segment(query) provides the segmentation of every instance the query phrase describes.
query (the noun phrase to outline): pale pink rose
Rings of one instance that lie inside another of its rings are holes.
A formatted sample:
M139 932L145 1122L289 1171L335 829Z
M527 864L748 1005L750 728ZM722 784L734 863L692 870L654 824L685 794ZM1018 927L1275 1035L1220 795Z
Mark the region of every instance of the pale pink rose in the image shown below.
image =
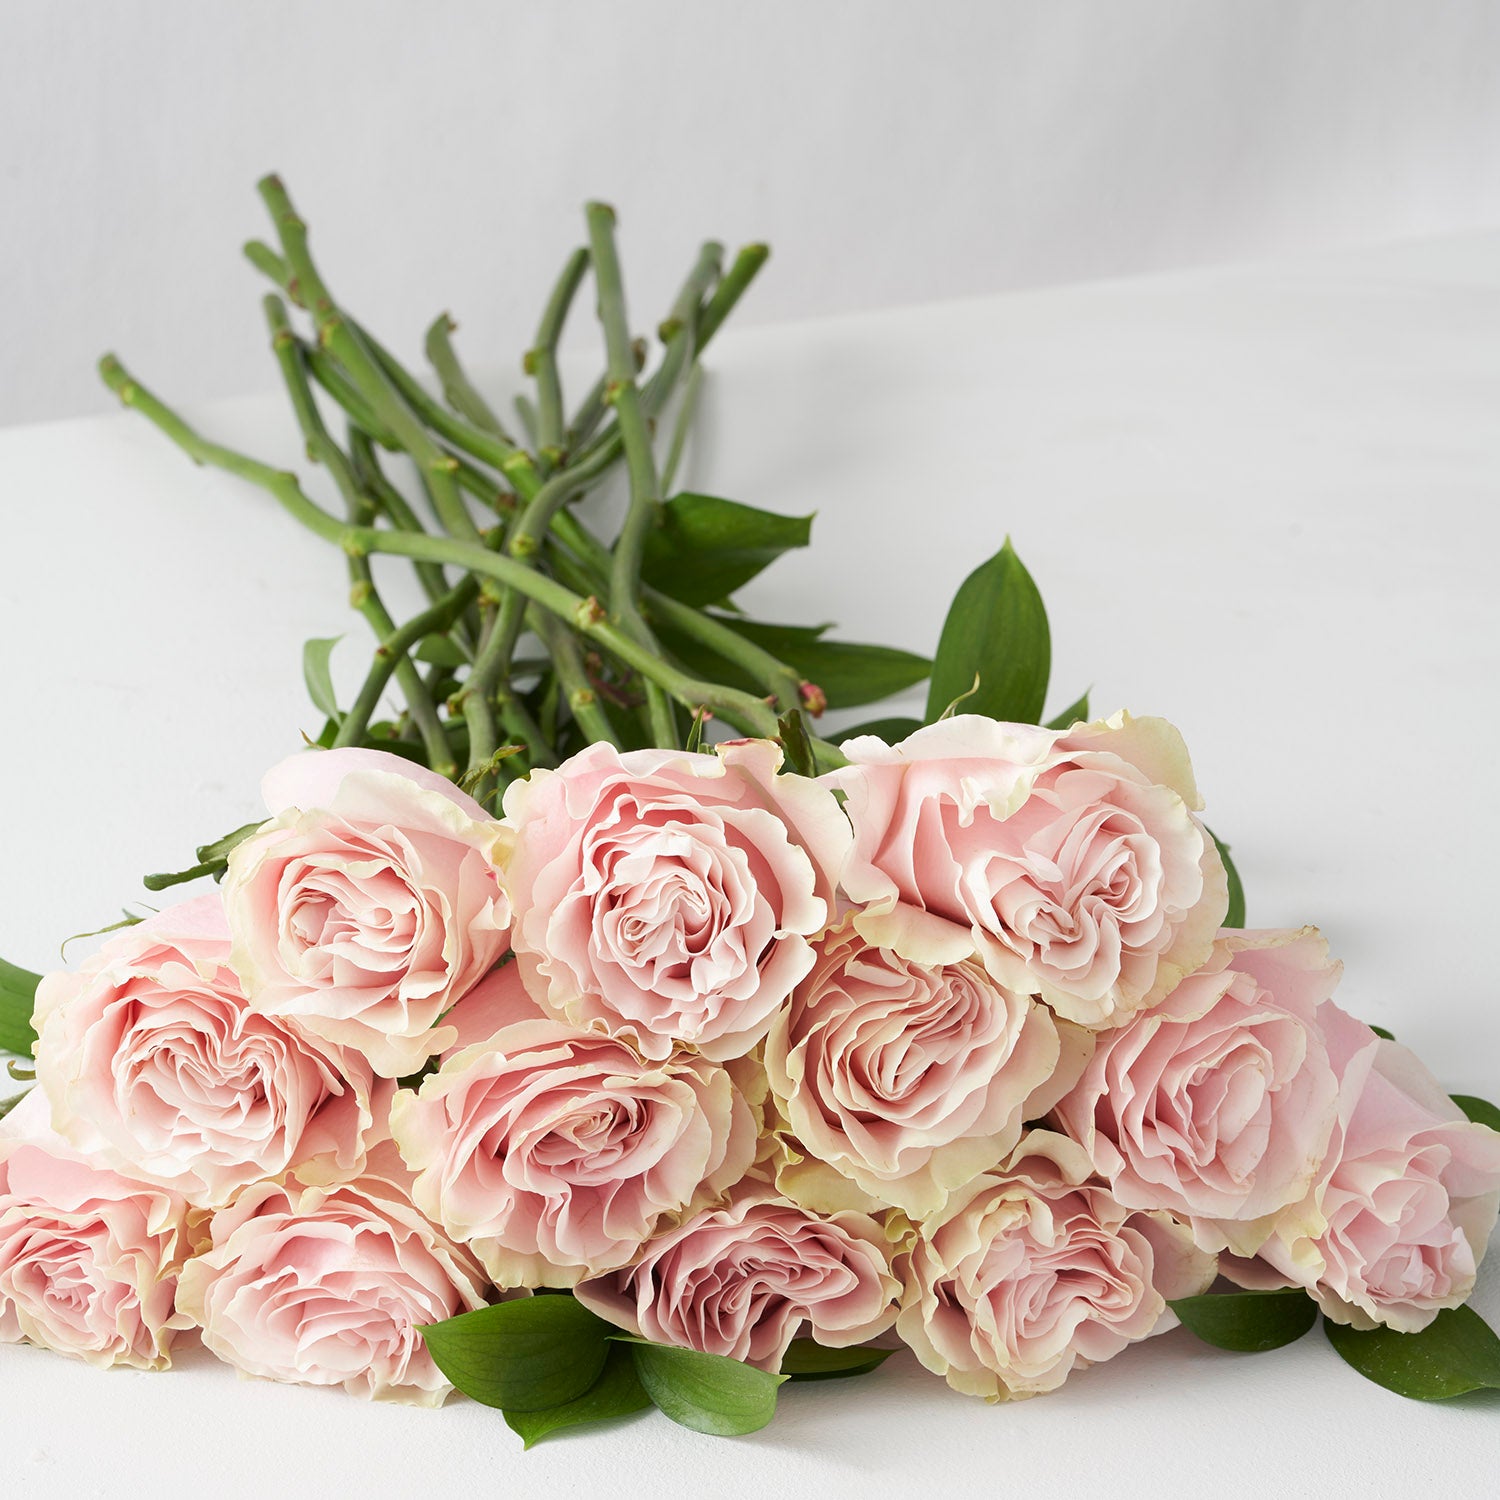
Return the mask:
M1225 1273L1246 1286L1299 1285L1308 1288L1328 1318L1363 1330L1384 1324L1404 1333L1424 1329L1442 1309L1459 1306L1469 1297L1500 1208L1500 1133L1466 1119L1413 1052L1354 1023L1369 1039L1346 1071L1337 1124L1325 1167L1304 1201L1285 1212L1256 1260L1225 1260Z
M577 1299L614 1324L650 1341L732 1358L776 1372L792 1339L803 1336L834 1349L862 1343L891 1327L901 1286L892 1269L893 1246L880 1222L852 1210L819 1217L761 1188L751 1188L736 1194L729 1205L701 1213L650 1243L634 1265L576 1287Z
M668 1220L712 1199L744 1175L755 1154L756 1121L723 1067L689 1056L647 1062L624 1040L576 1028L537 1012L512 964L491 978L465 1004L470 1025L483 1012L497 1027L486 1039L450 1054L416 1092L402 1090L392 1106L391 1129L415 1177L414 1201L456 1239L470 1246L498 1286L563 1286L624 1264Z
M805 1150L875 1199L921 1217L939 1209L949 1189L994 1166L1017 1143L1025 1120L1043 1115L1076 1075L1086 1050L1060 1072L1059 1021L1029 996L1005 989L975 959L924 967L866 942L847 918L818 944L816 963L774 1021L766 1041L765 1067L776 1106ZM832 1204L807 1200L809 1207L858 1207L858 1200Z
M1204 1291L1215 1276L1215 1258L1195 1247L1188 1229L1165 1214L1134 1212L1120 1205L1092 1175L1087 1156L1076 1142L1047 1130L1028 1131L1005 1164L953 1193L941 1213L924 1224L911 1255L897 1331L924 1365L959 1391L999 1402L1054 1390L1074 1371L1112 1358L1128 1345L1177 1325L1167 1302Z
M364 1058L307 1039L275 1018L250 1012L230 961L230 937L217 891L167 910L117 935L76 971L47 975L37 989L37 1078L51 1101L54 1125L76 1145L134 1177L172 1188L196 1205L219 1206L246 1184L291 1172L308 1182L354 1175L363 1164L365 1140L372 1126L372 1095L380 1091Z
M418 1329L485 1304L483 1276L468 1254L451 1242L408 1201L409 1180L387 1142L362 1177L331 1188L264 1183L248 1188L212 1219L210 1247L183 1267L177 1305L201 1328L203 1342L216 1356L250 1376L308 1385L336 1386L363 1397L431 1406L440 1404L451 1389L425 1346Z
M1340 1078L1371 1034L1329 1000L1341 972L1314 928L1223 934L1203 968L1185 979L1155 1008L1100 1036L1083 1078L1055 1111L1060 1126L1082 1144L1122 1205L1136 1209L1159 1208L1191 1220L1203 1248L1252 1255L1272 1231L1272 1217L1303 1198L1323 1164L1337 1115Z
M1104 723L1077 726L1065 733L962 714L926 727L893 748L874 737L857 737L840 747L852 763L823 779L845 792L855 843L842 883L849 898L864 907L855 920L868 940L930 965L953 962L979 951L997 978L1010 989L1035 994L1066 1019L1091 1027L1113 1026L1157 1001L1206 958L1227 906L1227 881L1216 847L1193 811L1201 805L1180 735L1164 721L1119 715Z
M813 961L809 939L820 934L834 915L835 885L849 839L848 824L830 790L802 777L777 774L781 749L771 741L738 741L705 755L663 750L619 751L605 743L591 745L555 771L539 771L507 788L504 812L517 833L505 880L515 911L514 944L531 992L558 1017L581 1026L600 1026L631 1041L648 1057L663 1059L676 1047L693 1048L715 1061L741 1055L760 1040L779 1006Z
M393 754L346 749L301 753L268 772L262 788L274 818L231 853L223 893L233 939L233 959L254 1010L293 1021L309 1034L364 1054L379 1077L399 1077L415 1072L453 1040L439 1020L507 951L508 905L500 889L497 865L504 855L504 830L450 782Z
M28 1341L101 1367L119 1364L151 1369L167 1367L175 1334L189 1324L173 1310L178 1267L189 1250L189 1208L183 1197L124 1177L91 1163L49 1129L47 1100L37 1088L13 1108L0 1129L0 1342Z

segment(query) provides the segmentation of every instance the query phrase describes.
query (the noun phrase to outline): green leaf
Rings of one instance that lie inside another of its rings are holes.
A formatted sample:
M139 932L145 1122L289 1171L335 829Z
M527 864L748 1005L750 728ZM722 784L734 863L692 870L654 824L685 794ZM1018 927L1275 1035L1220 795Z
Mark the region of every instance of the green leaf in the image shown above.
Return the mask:
M1393 1033L1385 1028L1368 1022L1370 1030L1383 1039L1394 1041L1395 1037Z
M720 616L721 621L792 667L800 676L823 689L829 709L852 708L888 697L921 682L931 671L931 661L915 653L877 645L827 640L823 633L830 627L793 627L769 625L736 617ZM758 687L754 680L745 678L741 685L752 691Z
M632 1347L637 1373L652 1402L668 1417L683 1426L712 1435L733 1436L756 1431L768 1424L775 1413L777 1390L787 1377L766 1372L736 1360L616 1334L615 1339Z
M1455 1093L1452 1097L1454 1103L1459 1107L1470 1121L1484 1125L1500 1132L1500 1107L1476 1096Z
M609 1351L604 1369L596 1382L582 1395L560 1405L537 1411L504 1410L505 1423L523 1439L525 1448L529 1449L548 1436L572 1427L623 1417L648 1408L652 1403L637 1375L632 1351L618 1344Z
M781 1372L792 1381L842 1378L866 1374L878 1368L895 1350L860 1346L837 1349L826 1348L809 1339L794 1339L782 1361Z
M964 711L1006 721L1038 723L1043 709L1050 671L1050 639L1045 609L1035 584L1007 539L1000 551L972 572L960 587L945 620L931 674L926 719L934 723L955 700L969 694Z
M541 1295L504 1302L463 1314L420 1330L438 1367L457 1389L485 1404L509 1411L534 1411L552 1408L581 1398L601 1375L608 1355L612 1327L568 1295Z
M802 714L799 710L794 709L778 719L779 739L784 751L785 769L809 777L816 776L816 767L811 743Z
M468 663L469 657L461 647L450 636L433 634L425 637L417 645L412 654L417 660L449 668L458 668Z
M1363 1331L1325 1320L1327 1336L1340 1356L1363 1376L1398 1394L1420 1400L1442 1400L1480 1389L1500 1389L1500 1337L1468 1306L1442 1310L1428 1327L1417 1333L1400 1333L1384 1327Z
M306 687L313 704L329 718L337 720L341 718L332 682L329 664L332 651L342 637L309 639L303 646L303 670Z
M710 495L682 493L662 504L655 527L647 534L642 563L642 579L682 602L698 606L712 604L732 594L787 550L808 545L812 517L789 517Z
M199 847L194 851L200 861L226 860L230 852L264 826L263 820L242 825L229 833L210 843Z
M889 745L899 742L923 726L920 720L906 717L889 717L866 721L855 726L837 731L837 742L865 735L874 735Z
M0 1049L21 1056L30 1056L37 1037L32 1022L36 989L41 979L40 975L0 960Z
M1255 1291L1239 1291L1217 1295L1208 1294L1176 1300L1169 1304L1184 1326L1205 1342L1219 1349L1249 1353L1262 1352L1284 1346L1307 1334L1317 1319L1318 1306L1302 1288Z
M218 875L227 868L227 859L217 858L203 861L179 871L151 873L142 877L142 885L153 893L209 875Z
M0 1101L0 1120L4 1119L21 1101L29 1093L29 1089L23 1089L22 1091Z
M1076 701L1047 723L1046 727L1054 730L1065 731L1075 724L1088 721L1090 696L1087 690Z
M146 919L132 913L127 909L122 908L122 918L118 921L102 926L101 928L74 934L64 939L59 949L59 957L66 963L66 948L75 942L121 930L141 923Z
M1228 882L1229 905L1222 925L1227 928L1242 929L1246 926L1246 908L1244 888L1238 872L1230 856L1230 846L1223 842L1210 828L1209 833L1213 839L1223 862Z

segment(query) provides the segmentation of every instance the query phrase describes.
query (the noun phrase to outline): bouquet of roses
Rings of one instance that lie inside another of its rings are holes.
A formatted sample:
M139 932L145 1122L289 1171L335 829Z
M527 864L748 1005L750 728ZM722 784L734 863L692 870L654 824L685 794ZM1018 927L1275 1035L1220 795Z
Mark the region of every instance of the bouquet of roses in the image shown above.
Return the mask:
M1040 596L1008 543L960 587L933 659L746 618L731 596L783 550L807 543L807 521L673 488L707 346L766 256L705 245L665 323L654 369L629 329L609 209L589 207L589 244L571 256L541 319L515 437L459 366L446 315L427 334L441 400L334 301L279 181L264 182L281 248L247 247L279 290L266 300L273 345L308 451L344 505L339 517L289 473L208 441L107 357L106 382L197 460L253 482L348 556L352 600L377 637L364 684L346 707L334 692L327 640L308 643L304 669L322 733L263 780L268 817L203 846L190 869L146 879L151 890L212 877L205 894L124 924L79 968L43 976L0 966L0 1044L34 1060L35 1084L0 1125L0 1334L103 1364L161 1368L186 1330L243 1373L434 1405L455 1388L496 1407L524 1439L654 1406L690 1428L729 1435L764 1425L783 1381L865 1374L902 1347L957 1390L998 1401L1037 1394L1179 1322L1220 1348L1267 1351L1323 1325L1345 1361L1390 1389L1428 1399L1500 1384L1500 1341L1465 1304L1500 1208L1500 1111L1447 1094L1411 1052L1334 1002L1339 970L1315 930L1249 930L1229 851L1208 830L1182 738L1160 718L1090 719L1086 697L1043 726L1050 651ZM569 413L556 346L571 301L593 273L608 369ZM908 689L929 678L926 714L819 738L818 718ZM612 544L592 532L579 502L623 463L630 500ZM398 624L371 561L409 558L426 602ZM379 717L393 679L406 706Z

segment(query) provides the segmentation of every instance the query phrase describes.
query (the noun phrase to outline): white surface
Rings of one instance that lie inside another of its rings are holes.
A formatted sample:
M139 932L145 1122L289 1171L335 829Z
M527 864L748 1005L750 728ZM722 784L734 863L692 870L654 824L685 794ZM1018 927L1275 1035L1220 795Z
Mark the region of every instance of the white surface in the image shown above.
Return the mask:
M617 204L642 316L665 300L701 235L772 241L779 259L744 311L766 321L1160 268L1252 258L1500 223L1500 9L1490 0L983 0L630 0L336 0L206 4L199 0L7 0L0 8L0 284L5 290L0 362L0 424L106 409L91 364L106 343L128 347L146 375L171 370L203 397L264 389L270 377L251 270L237 256L241 239L266 232L252 183L268 169L284 171L336 286L353 306L382 308L397 352L414 353L430 318L451 305L467 349L521 350L557 268L581 231L580 203L601 196Z
M773 618L839 617L858 636L929 647L959 577L1010 531L1054 614L1057 706L1092 682L1097 708L1166 713L1186 730L1214 825L1234 844L1256 924L1320 922L1347 963L1344 1004L1398 1032L1451 1087L1500 1097L1500 992L1493 955L1500 817L1496 548L1500 541L1500 235L1314 259L1276 269L1194 274L731 334L717 347L691 477L701 486L788 511L819 510L815 546L743 596ZM651 1418L522 1453L495 1413L462 1401L436 1413L369 1407L338 1394L242 1383L199 1352L170 1376L106 1375L32 1349L0 1348L4 1467L27 1495L263 1496L270 1488L325 1495L1073 1494L1490 1495L1500 1451L1500 1402L1423 1407L1382 1392L1346 1370L1319 1336L1261 1358L1219 1355L1178 1332L1138 1347L1045 1399L993 1409L953 1394L904 1356L867 1381L790 1388L769 1431L719 1444ZM6 497L5 732L0 741L0 953L36 967L51 962L59 935L108 921L142 870L174 866L194 844L252 816L258 773L315 723L298 681L301 639L346 630L361 644L338 660L348 676L365 656L359 621L342 610L342 562L252 491L190 467L136 416L123 415L0 432L0 490ZM293 460L297 448L279 398L195 412L212 431ZM1483 1269L1477 1307L1500 1323L1500 1257Z

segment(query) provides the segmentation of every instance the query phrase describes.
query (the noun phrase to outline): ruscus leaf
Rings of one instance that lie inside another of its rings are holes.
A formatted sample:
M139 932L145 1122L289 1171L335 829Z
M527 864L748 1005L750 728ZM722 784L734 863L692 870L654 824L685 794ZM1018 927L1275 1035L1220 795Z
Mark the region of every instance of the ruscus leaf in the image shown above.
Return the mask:
M549 1436L573 1427L627 1416L650 1407L652 1403L637 1374L632 1352L622 1344L611 1348L601 1375L582 1395L554 1407L533 1411L503 1410L505 1423L523 1439L524 1447L528 1449Z
M892 696L924 680L932 663L917 654L883 646L825 639L829 626L802 627L766 623L720 613L712 617L745 637L822 689L829 709L854 708ZM761 692L761 685L738 665L728 661L684 635L663 629L659 633L664 643L694 674L751 692Z
M896 744L923 726L920 720L906 717L891 717L871 720L835 732L835 742L868 735L873 735L888 744Z
M808 544L812 518L786 516L714 496L683 492L662 504L656 526L647 534L642 565L643 580L682 602L698 606L712 604L729 596L786 551Z
M21 1056L30 1056L37 1037L32 1021L36 989L42 979L39 975L0 959L0 1049Z
M1422 1400L1442 1400L1480 1389L1500 1389L1500 1337L1468 1306L1442 1310L1430 1325L1417 1333L1401 1333L1383 1326L1366 1331L1325 1320L1327 1336L1340 1356L1364 1377L1404 1397Z
M1293 1342L1309 1332L1318 1317L1318 1306L1302 1288L1206 1294L1177 1300L1169 1304L1184 1326L1205 1342L1219 1349L1245 1353L1264 1352Z
M412 654L418 660L443 667L457 668L466 664L469 658L462 648L449 636L435 634L424 637L418 644Z
M1452 1094L1451 1099L1463 1112L1470 1121L1487 1126L1500 1132L1500 1107L1479 1097L1463 1094Z
M1080 697L1046 724L1047 728L1060 731L1065 731L1077 723L1087 722L1089 715L1090 694L1086 690Z
M308 639L303 647L303 671L305 684L311 700L316 707L329 718L337 720L340 716L330 672L330 659L332 651L342 637Z
M1225 928L1242 929L1246 926L1246 903L1243 885L1236 867L1230 856L1230 846L1221 840L1212 830L1208 830L1221 856L1227 878L1229 902L1223 924Z
M1050 675L1050 637L1045 609L1036 586L1008 539L999 552L975 569L959 588L945 620L931 674L926 720L933 723L954 701L967 694L963 711L1014 722L1039 723Z
M607 1358L612 1327L568 1295L542 1295L506 1301L463 1314L420 1330L437 1366L456 1388L484 1404L515 1412L550 1409L582 1397L601 1375Z
M801 712L795 709L778 719L779 740L783 748L786 769L801 775L810 777L816 775L816 766L811 743Z
M782 1362L781 1373L793 1381L844 1378L868 1373L879 1367L895 1351L891 1349L857 1346L836 1349L824 1347L809 1339L793 1339Z
M768 1424L774 1415L778 1388L787 1378L732 1359L615 1334L616 1339L631 1346L640 1382L657 1408L678 1424L710 1435L733 1436L756 1431Z

